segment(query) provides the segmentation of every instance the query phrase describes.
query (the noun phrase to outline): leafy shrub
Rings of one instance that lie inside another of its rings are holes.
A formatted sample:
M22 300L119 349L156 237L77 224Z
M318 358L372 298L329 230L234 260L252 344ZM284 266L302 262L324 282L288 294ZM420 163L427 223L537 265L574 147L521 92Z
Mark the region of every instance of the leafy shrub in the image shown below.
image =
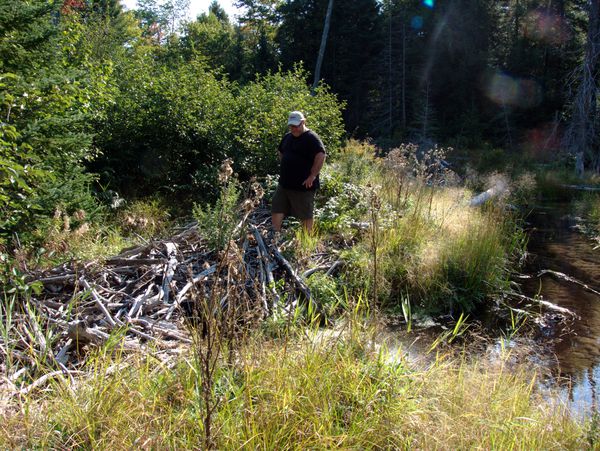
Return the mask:
M316 201L315 215L318 219L319 229L330 232L339 232L348 228L353 221L359 221L364 217L368 210L368 201L364 187L354 184L346 182L342 182L342 178L336 173L330 170L325 170L322 174L322 188L318 193Z
M339 174L343 181L357 185L365 184L374 177L379 169L376 156L378 152L376 147L372 144L364 141L350 140L342 150L335 156L331 166L335 173Z
M200 193L205 200L217 198L219 189L217 177L220 162L231 157L233 167L242 181L275 172L277 167L277 147L286 129L286 119L289 111L299 109L306 113L308 126L320 134L330 154L335 154L341 143L343 128L339 102L325 87L320 89L316 96L311 96L307 81L307 73L299 68L291 72L279 72L262 76L244 86L229 82L217 72L209 70L201 60L193 60L173 68L157 62L151 55L134 53L130 61L123 62L119 69L119 96L104 126L99 144L104 154L94 168L126 195L146 195L157 191L177 199L179 203L196 199ZM130 169L126 173L119 170L124 164Z
M332 315L342 308L346 307L344 296L342 290L333 277L329 276L322 272L316 272L309 277L306 282L311 291L311 295L326 315Z
M202 236L207 239L210 249L223 250L231 238L238 220L237 208L240 195L240 190L239 185L236 179L232 177L231 160L226 160L221 167L221 193L214 205L206 204L205 205L195 204L193 210L193 214L198 222L198 228Z
M117 213L116 222L120 229L127 235L132 234L140 235L145 238L152 238L165 232L168 227L169 213L166 207L157 199L149 199L136 201L122 209Z

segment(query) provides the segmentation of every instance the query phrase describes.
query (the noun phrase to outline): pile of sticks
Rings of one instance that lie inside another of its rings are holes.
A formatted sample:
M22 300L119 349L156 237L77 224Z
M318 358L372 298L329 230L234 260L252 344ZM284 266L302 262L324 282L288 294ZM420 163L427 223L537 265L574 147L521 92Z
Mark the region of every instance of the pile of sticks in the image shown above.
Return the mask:
M70 263L39 274L30 274L28 282L38 284L42 289L13 310L13 325L24 328L16 342L3 344L0 348L12 354L2 357L20 361L23 366L31 366L32 354L43 355L59 368L73 367L83 362L86 350L91 346L103 345L116 330L123 335L119 345L129 351L151 346L155 350L176 353L192 341L188 319L196 304L218 291L220 309L232 308L230 304L244 302L243 310L248 318L263 319L275 312L285 312L302 302L314 302L303 278L316 271L331 271L339 266L334 253L321 255L303 265L309 269L300 274L284 256L269 231L269 211L257 208L238 225L226 249L219 251L211 249L194 224L172 237L127 250L101 263Z

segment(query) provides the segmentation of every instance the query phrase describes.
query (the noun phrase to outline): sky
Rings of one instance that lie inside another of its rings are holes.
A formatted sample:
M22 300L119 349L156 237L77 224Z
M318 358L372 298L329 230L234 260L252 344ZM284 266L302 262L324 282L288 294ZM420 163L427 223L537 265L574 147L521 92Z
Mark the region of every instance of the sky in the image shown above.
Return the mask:
M190 0L190 8L188 14L188 18L191 20L195 19L199 14L207 12L210 4L213 0ZM229 16L232 21L237 10L233 5L234 0L218 0L218 2L221 6L226 12ZM128 9L134 9L136 5L136 0L122 0L122 2L126 7Z

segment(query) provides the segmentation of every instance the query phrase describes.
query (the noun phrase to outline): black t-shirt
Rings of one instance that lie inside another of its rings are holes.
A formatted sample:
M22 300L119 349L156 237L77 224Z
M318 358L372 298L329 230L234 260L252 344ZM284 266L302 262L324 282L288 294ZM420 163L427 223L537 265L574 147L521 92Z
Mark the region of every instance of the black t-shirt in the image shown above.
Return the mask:
M319 153L325 153L325 149L321 140L317 134L311 130L308 130L296 138L290 132L283 137L278 149L281 154L280 174L279 183L283 188L302 191L314 190L319 188L319 178L318 175L310 189L305 188L302 184L310 174L313 164L315 156Z

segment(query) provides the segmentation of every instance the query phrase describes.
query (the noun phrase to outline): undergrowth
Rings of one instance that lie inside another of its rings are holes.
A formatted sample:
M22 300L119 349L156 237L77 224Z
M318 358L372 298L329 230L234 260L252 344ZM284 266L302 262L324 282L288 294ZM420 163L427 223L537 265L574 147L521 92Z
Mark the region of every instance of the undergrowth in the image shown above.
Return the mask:
M353 319L329 335L314 330L298 335L284 347L283 339L273 340L255 335L239 348L234 363L219 362L214 375L214 396L219 400L213 421L214 441L216 449L304 449L325 448L348 449L577 449L584 447L584 425L570 418L565 407L548 403L535 389L536 375L522 368L505 367L503 359L496 364L477 364L441 355L426 368L411 363L401 349L392 353L379 341L373 327ZM82 374L72 382L63 378L56 379L45 391L31 393L6 412L0 427L0 448L91 448L95 449L168 448L192 449L203 443L202 398L202 371L192 353L186 353L175 361L162 361L150 352L144 355L127 355L121 352L117 340L100 349Z

